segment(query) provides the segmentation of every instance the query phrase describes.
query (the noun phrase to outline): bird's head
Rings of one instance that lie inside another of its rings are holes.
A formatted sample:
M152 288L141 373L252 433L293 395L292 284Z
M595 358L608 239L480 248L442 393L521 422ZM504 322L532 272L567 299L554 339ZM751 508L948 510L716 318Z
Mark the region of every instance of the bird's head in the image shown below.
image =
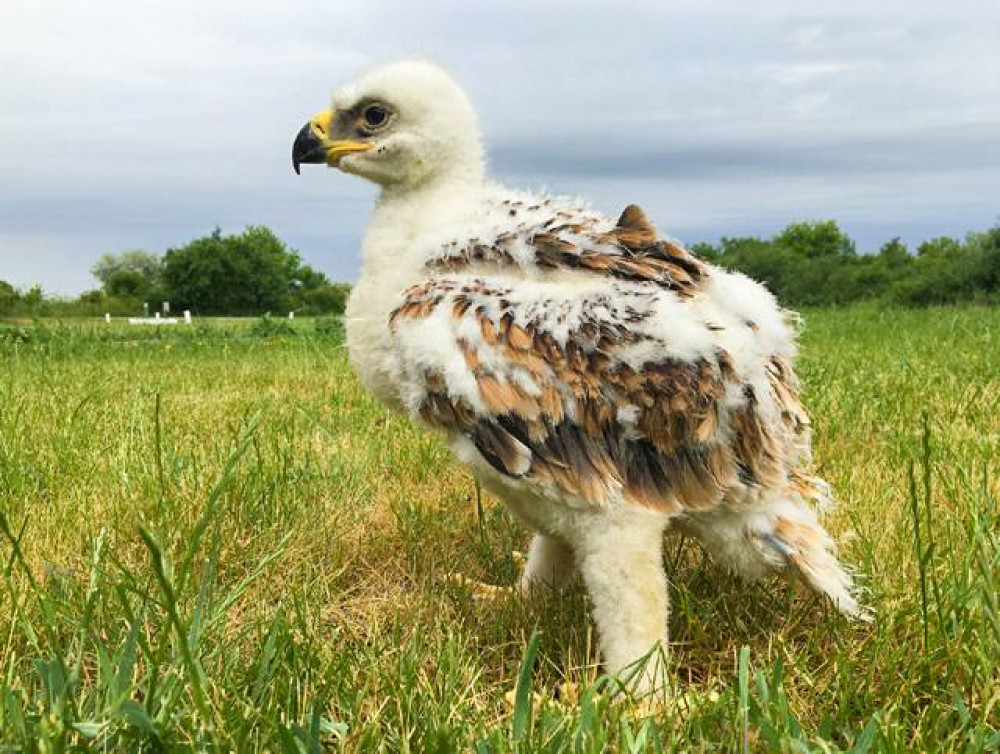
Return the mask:
M411 189L449 177L472 179L481 177L483 156L474 110L466 95L449 75L434 65L423 62L405 61L377 68L361 79L337 90L332 97L332 108L319 113L306 123L295 138L292 155L294 169L298 172L300 163L321 163L368 179L386 188Z

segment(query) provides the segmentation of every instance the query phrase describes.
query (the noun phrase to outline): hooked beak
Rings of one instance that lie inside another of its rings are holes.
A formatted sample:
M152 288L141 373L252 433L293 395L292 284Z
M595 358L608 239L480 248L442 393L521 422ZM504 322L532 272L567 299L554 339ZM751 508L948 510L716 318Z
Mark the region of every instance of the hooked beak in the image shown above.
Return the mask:
M331 110L324 110L316 115L306 123L298 133L293 143L292 162L295 173L300 174L300 163L324 163L332 167L337 167L341 157L347 154L371 149L372 145L365 142L350 139L336 140L330 138L334 115Z

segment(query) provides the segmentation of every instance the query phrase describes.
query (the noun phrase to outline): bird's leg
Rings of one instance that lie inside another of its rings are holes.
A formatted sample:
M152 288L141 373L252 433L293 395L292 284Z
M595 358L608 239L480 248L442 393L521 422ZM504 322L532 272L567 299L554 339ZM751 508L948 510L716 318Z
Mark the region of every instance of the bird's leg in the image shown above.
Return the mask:
M572 578L575 572L573 550L563 541L549 535L539 533L534 536L531 543L523 573L518 588L523 595L542 589L557 589L566 585Z
M644 516L622 521L593 520L578 543L576 553L578 564L593 604L593 614L598 630L605 667L638 693L650 692L665 684L664 660L667 640L668 591L661 553L664 522Z

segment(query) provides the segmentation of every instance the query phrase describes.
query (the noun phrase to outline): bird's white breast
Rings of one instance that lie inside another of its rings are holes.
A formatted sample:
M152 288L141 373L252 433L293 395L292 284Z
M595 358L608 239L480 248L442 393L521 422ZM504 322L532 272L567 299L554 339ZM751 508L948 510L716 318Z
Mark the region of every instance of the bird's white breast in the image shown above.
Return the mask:
M384 197L377 204L368 228L362 250L362 274L352 290L345 312L346 340L352 364L366 388L377 398L396 410L404 409L405 403L400 391L402 386L400 358L389 325L389 315L401 301L403 292L427 277L425 264L430 254L440 251L442 240L448 237L446 229L462 224L462 218L474 213L480 197L478 191L467 188L445 186L438 190L429 190L414 196Z
M352 365L364 385L376 398L396 409L402 406L399 394L398 363L391 347L388 318L393 302L402 288L396 288L369 276L363 276L352 289L345 313L346 340Z

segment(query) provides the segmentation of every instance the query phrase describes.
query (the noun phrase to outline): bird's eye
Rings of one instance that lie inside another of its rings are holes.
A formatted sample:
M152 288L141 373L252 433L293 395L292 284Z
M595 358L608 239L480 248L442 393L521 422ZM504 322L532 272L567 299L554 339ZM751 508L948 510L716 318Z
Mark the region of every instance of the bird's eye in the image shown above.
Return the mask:
M370 127L377 128L383 126L388 119L389 115L388 111L383 107L379 105L371 105L365 109L363 115L366 125Z

